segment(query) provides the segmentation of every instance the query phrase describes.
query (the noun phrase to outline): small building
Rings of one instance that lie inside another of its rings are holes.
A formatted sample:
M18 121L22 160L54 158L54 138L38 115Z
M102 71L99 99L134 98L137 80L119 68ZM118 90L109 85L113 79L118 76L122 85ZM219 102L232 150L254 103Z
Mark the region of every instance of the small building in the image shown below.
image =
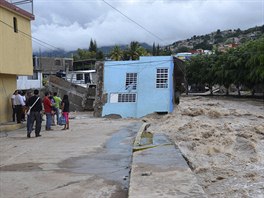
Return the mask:
M78 71L69 71L66 77L66 80L72 83L82 86L86 88L91 87L95 87L97 79L96 70L80 70Z
M168 113L173 111L175 101L174 96L176 91L175 88L176 87L174 75L174 57L170 56L148 56L144 57L140 57L140 59L136 61L106 61L104 64L104 75L103 84L104 96L107 96L105 103L102 108L102 117L111 114L118 114L124 118L130 117L134 117L138 118L154 112L161 113Z
M13 93L17 88L17 76L22 75L33 76L32 61L32 50L31 27L31 20L34 20L34 15L4 0L0 0L0 20L1 18L0 27L0 123L11 121L12 117L11 97Z
M197 55L197 54L189 52L180 52L182 53L178 53L174 56L184 61L187 60L191 59L192 57Z
M44 78L48 77L50 75L56 75L56 73L60 71L64 71L66 72L73 69L73 58L69 58L49 57L36 57L37 61L36 65L36 69L42 71L43 77Z

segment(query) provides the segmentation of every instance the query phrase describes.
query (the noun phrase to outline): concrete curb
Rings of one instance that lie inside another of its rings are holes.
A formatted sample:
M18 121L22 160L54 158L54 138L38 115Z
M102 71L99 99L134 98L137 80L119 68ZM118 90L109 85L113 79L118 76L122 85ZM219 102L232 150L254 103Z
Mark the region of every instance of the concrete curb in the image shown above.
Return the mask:
M144 123L139 130L136 137L133 147L132 161L128 197L131 198L146 198L163 197L172 198L177 197L182 198L187 197L208 198L202 187L198 183L197 178L188 165L179 148L169 140L169 138L163 134L155 134L151 137L153 141L149 144L145 144L144 140L148 132L145 130L151 125L147 123Z
M4 132L13 131L18 129L23 128L27 125L23 123L16 124L18 123L8 122L10 123L5 123L0 125L0 132Z

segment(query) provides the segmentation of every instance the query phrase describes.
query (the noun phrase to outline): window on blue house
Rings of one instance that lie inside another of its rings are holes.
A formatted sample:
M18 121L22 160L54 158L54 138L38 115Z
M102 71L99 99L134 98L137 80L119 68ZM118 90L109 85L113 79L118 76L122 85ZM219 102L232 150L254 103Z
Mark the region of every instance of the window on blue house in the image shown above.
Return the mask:
M126 93L122 94L118 94L118 102L136 102L136 94L134 93Z
M110 96L109 102L112 103L119 103L132 102L136 102L136 100L137 94L135 93L111 93Z
M126 90L132 91L130 90L136 90L137 88L137 73L126 73L126 85L125 83Z
M156 74L156 88L168 88L168 68L158 68Z

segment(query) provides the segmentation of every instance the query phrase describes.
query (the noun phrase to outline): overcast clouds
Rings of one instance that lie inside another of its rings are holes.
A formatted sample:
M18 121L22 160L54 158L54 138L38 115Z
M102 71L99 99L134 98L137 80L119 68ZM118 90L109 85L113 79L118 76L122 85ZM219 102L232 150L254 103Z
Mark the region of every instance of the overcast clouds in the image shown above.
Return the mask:
M176 41L189 38L194 35L199 35L209 33L217 30L234 29L245 29L264 24L264 0L104 0L158 37L155 37L135 24L130 21L101 0L34 0L34 7L35 21L32 22L32 36L59 48L66 50L74 50L78 48L88 48L89 44L91 38L96 40L98 47L117 44L127 44L133 41L145 42L151 45L153 42L163 45L171 44ZM33 46L34 50L49 50L33 41Z

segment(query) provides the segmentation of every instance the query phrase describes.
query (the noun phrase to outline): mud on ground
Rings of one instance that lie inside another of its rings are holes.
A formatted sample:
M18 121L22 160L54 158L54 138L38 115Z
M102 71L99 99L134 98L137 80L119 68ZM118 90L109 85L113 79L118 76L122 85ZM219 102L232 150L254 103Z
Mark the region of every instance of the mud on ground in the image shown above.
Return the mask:
M144 117L144 120L152 124L148 131L154 133L165 133L178 145L193 171L194 171L199 182L209 197L263 197L264 193L264 100L255 101L247 99L237 99L198 97L182 97L180 103L171 114L163 115L152 114Z

